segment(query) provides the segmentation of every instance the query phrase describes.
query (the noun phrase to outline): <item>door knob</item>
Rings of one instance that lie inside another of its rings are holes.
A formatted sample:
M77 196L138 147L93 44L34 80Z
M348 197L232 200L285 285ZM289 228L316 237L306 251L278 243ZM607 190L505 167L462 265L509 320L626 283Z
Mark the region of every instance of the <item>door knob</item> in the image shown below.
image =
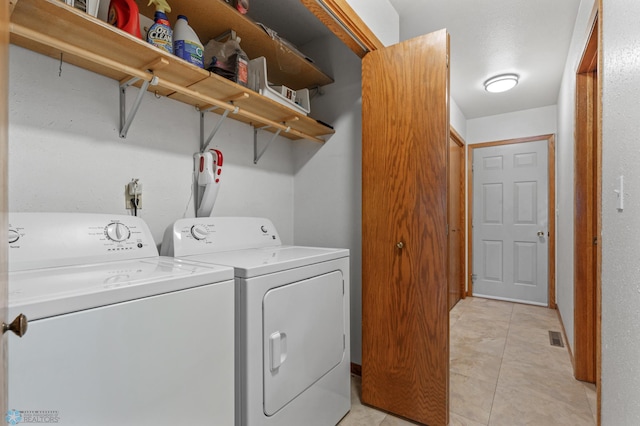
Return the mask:
M544 237L544 232L542 231L538 231L537 234L538 237Z
M2 332L3 334L8 331L11 331L19 337L21 337L25 335L27 331L28 325L28 321L27 317L23 314L19 314L10 324L2 323Z
M401 241L397 243L396 246L398 249L402 249L404 247L404 243Z

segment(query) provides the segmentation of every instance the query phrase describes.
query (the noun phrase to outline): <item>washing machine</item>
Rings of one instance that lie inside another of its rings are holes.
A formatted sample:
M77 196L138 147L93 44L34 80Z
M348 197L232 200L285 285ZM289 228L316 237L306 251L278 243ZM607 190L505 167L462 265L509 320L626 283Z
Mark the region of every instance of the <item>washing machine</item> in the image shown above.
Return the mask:
M283 245L272 221L261 218L233 217L178 219L165 233L160 253L187 260L230 266L235 269L237 358L236 371L236 425L249 426L333 426L350 410L349 255L349 250Z
M8 342L9 424L36 423L91 426L134 425L234 425L234 275L231 267L198 264L189 261L159 256L153 237L143 220L132 216L68 213L9 213L9 316L27 315L28 332L20 339L12 335Z

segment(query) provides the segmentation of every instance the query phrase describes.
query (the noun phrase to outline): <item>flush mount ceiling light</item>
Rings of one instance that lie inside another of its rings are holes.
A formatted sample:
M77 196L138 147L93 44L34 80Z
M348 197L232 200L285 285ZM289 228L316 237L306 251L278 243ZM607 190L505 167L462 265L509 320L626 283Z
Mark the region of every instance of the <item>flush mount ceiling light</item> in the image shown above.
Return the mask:
M507 91L515 87L518 83L519 76L515 74L506 74L493 77L484 82L484 86L486 91L493 93L498 93Z

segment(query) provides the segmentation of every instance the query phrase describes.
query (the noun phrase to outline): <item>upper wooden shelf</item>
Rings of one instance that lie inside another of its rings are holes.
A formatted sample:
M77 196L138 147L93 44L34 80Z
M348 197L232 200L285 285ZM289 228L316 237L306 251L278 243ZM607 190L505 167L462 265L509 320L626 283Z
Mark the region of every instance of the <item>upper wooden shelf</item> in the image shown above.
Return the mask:
M231 6L222 0L167 0L172 10L168 15L170 22L175 23L179 14L187 16L190 25L194 30L204 45L210 40L219 36L229 30L234 30L241 39L240 45L250 59L263 56L267 59L267 72L270 82L276 85L284 85L295 90L327 85L333 83L333 79L324 73L313 63L282 46L280 42L272 39L264 30L248 17L241 14ZM147 5L149 0L136 0L141 13L153 20L155 8Z
M192 65L104 22L71 7L58 0L11 0L13 8L10 19L11 43L58 59L62 57L63 61L122 82L127 81L134 77L148 81L154 78L155 86L149 86L148 90L203 109L213 106L219 107L218 112L230 110L229 118L252 124L257 127L269 125L271 130L282 130L281 136L291 139L307 139L324 142L320 137L334 133L332 129L315 120L215 74ZM246 19L219 0L209 0L205 2L235 13L234 18ZM189 14L178 5L182 2L174 1L170 3L180 14Z

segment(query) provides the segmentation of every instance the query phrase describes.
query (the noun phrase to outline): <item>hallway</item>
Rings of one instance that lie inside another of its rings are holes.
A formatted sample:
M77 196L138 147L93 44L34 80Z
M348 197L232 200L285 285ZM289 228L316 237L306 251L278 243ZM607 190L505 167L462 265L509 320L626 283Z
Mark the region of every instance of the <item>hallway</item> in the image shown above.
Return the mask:
M470 297L459 302L450 312L450 425L462 426L495 425L511 426L516 425L595 425L596 387L573 379L570 359L566 348L550 346L548 331L561 331L556 311L540 307ZM352 377L352 409L339 426L409 426L414 424L360 404L360 378Z

